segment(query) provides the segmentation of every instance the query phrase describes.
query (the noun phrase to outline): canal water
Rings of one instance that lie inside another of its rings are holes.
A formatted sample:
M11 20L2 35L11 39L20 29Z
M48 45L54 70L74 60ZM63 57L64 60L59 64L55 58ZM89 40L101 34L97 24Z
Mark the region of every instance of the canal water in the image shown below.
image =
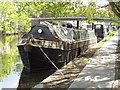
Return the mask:
M19 54L18 50L17 45L19 38L18 34L13 36L0 36L1 37L0 40L0 89L7 88L17 88L15 89L24 88L31 88L33 87L41 81L50 75L54 72L55 72L55 70L51 70L32 72L27 72L23 67L23 65L20 57Z

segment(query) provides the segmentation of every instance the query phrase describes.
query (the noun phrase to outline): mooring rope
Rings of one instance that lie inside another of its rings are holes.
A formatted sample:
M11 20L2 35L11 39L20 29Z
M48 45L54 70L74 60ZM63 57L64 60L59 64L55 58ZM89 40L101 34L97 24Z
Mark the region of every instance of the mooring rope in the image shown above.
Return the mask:
M39 45L38 42L36 42L32 34L31 35L32 38L38 46L39 48L45 56L54 67L62 74L63 77L64 75L59 69L53 62L45 52Z

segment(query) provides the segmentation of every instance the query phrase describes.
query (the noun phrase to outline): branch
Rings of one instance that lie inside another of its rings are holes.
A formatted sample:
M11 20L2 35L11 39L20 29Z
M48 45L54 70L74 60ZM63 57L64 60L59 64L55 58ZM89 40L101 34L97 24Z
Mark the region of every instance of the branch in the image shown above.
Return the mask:
M119 9L115 4L115 2L109 2L109 3L111 7L113 12L120 18L120 13Z

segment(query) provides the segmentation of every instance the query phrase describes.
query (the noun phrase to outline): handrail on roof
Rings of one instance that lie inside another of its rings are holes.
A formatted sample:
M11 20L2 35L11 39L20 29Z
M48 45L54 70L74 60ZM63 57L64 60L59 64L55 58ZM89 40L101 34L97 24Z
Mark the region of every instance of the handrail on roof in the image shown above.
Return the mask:
M29 18L32 20L47 21L61 21L65 20L64 21L69 20L73 20L80 21L78 20L84 21L90 19L87 17L62 17L54 18L56 17L51 17L49 18ZM115 22L113 19L109 18L103 18L97 17L93 17L92 20L99 21L103 21L107 22L105 21L110 22Z

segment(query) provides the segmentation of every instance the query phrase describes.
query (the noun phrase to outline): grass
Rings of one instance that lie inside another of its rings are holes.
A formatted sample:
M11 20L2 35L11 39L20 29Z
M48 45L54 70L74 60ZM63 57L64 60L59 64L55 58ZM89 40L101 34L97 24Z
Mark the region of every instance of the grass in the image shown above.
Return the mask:
M117 31L117 30L113 31L112 31L110 35L106 36L108 37L99 42L96 46L97 47L101 48L105 43L106 42L110 40L110 38L112 38Z

